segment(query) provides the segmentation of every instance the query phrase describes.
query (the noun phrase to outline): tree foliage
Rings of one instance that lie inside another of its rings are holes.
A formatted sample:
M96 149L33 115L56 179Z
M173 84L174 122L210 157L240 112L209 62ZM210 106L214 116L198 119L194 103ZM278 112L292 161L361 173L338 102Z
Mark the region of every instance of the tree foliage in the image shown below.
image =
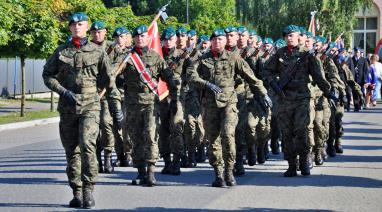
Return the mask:
M356 20L354 14L363 6L368 6L372 4L372 0L348 0L344 1L340 0L258 0L254 1L240 0L236 0L236 18L248 26L251 26L256 28L260 34L276 38L280 37L282 29L285 25L294 24L307 27L308 28L310 20L310 11L319 11L316 15L319 19L320 23L320 29L318 33L326 36L331 35L333 39L344 31L345 33L345 37L349 38ZM349 45L350 39L346 39Z

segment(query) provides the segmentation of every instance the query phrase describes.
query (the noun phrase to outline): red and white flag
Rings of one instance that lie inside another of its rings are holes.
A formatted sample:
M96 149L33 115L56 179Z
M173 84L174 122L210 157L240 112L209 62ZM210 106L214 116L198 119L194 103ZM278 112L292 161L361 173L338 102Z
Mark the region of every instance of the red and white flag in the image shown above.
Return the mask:
M154 20L150 25L148 28L148 34L150 39L149 44L149 48L154 50L155 51L163 58L162 48L160 39L160 35L158 27L156 20ZM167 97L169 93L167 84L163 81L160 78L158 83L157 90L156 94L157 93L160 100L161 100Z
M316 30L318 30L318 25L317 27L316 19L315 14L316 16L317 11L313 11L309 14L311 14L311 19L308 30L310 32L314 35L312 36L316 36Z

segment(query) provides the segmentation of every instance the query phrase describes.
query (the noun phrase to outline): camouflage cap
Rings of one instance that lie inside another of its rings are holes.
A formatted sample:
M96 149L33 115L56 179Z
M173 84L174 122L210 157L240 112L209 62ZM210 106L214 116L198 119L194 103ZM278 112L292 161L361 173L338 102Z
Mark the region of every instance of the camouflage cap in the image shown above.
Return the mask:
M251 30L249 30L249 34L250 36L254 36L257 35L257 31L253 29Z
M209 37L207 35L203 35L199 37L198 42L199 43L200 43L204 42L209 41Z
M216 29L216 31L215 29L210 37L210 40L214 38L214 37L225 36L226 36L225 31L222 29Z
M124 27L117 27L114 32L112 36L115 37L119 36L123 34L130 34L130 32Z
M225 33L237 32L237 28L233 26L229 26L224 29Z
M300 29L300 35L306 35L307 32L305 27L299 27Z
M286 46L286 42L282 39L279 39L275 41L274 45L278 48L280 48Z
M162 34L161 37L162 40L166 40L171 38L172 37L176 35L175 32L175 30L171 27L169 27L165 29Z
M286 27L283 29L283 36L285 36L291 33L296 32L300 32L300 27L299 27L295 25L290 25Z
M325 43L327 42L327 38L326 38L322 36L316 36L315 38L316 42L320 42Z
M249 31L248 30L245 26L239 26L237 29L238 33L241 34Z
M264 44L272 44L275 42L270 38L264 38L263 41Z
M93 22L93 23L90 28L90 31L97 30L98 30L106 29L106 24L104 22L100 21L97 21Z
M176 34L177 36L185 34L187 34L187 29L183 27L178 27L176 30Z
M76 12L78 13L74 13L70 18L69 21L69 25L72 25L70 24L75 23L83 21L88 21L89 19L87 15L83 12Z
M187 34L188 37L192 37L197 35L197 31L193 29L192 29L188 31Z
M133 37L134 37L138 35L140 35L144 33L148 32L148 27L145 25L141 25L137 27L136 27L133 32Z
M306 33L307 38L314 38L313 33L308 31Z

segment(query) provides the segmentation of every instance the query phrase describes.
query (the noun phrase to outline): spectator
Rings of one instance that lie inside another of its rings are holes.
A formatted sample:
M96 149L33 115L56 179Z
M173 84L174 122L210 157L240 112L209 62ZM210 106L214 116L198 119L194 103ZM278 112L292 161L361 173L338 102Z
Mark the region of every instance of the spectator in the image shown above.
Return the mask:
M381 93L382 75L382 65L379 61L379 57L377 54L373 54L370 59L371 64L370 68L370 72L373 72L375 77L375 88L371 99L372 101L373 106L376 106L376 103L377 99L381 99Z

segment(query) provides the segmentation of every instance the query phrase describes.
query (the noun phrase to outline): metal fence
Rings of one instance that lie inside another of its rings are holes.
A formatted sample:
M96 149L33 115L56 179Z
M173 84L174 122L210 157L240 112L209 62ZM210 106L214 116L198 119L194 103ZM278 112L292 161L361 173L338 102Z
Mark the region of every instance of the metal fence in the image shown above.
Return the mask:
M0 60L0 96L13 96L21 94L21 65L20 58L4 58ZM45 60L40 60L26 59L26 70L25 74L26 78L26 93L29 94L35 93L46 92L50 90L45 86L43 82L42 75L43 67L45 63Z

